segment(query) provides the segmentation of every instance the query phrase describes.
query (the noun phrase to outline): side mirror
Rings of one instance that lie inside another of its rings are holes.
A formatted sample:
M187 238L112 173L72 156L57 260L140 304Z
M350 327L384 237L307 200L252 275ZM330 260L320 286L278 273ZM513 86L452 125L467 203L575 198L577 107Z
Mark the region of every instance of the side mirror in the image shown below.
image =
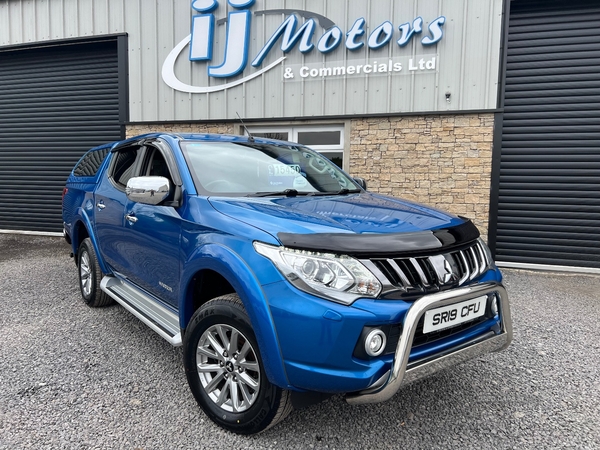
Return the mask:
M159 204L169 197L170 191L171 191L170 182L167 178L158 176L146 176L142 177L136 177L129 179L126 188L126 194L128 199L134 202L151 205L157 205Z
M362 189L366 191L367 189L367 184L366 180L362 178L357 177L353 179Z

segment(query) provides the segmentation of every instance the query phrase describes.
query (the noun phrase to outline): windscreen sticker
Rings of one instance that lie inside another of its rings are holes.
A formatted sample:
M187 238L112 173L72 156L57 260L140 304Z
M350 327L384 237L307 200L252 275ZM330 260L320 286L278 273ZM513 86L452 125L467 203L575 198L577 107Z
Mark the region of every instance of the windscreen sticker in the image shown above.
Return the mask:
M301 169L300 165L294 164L287 165L285 164L272 164L268 165L269 181L270 186L281 188L292 188L297 189L306 186L307 182L301 174Z

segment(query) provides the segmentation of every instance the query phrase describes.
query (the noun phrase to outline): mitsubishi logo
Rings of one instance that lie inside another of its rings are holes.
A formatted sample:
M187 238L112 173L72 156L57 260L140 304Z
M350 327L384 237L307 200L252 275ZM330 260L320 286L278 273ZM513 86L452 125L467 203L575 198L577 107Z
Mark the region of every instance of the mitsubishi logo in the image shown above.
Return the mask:
M453 264L449 261L445 255L436 255L428 258L434 269L436 273L438 280L441 284L447 284L452 283L458 280L458 277L456 273L453 269Z

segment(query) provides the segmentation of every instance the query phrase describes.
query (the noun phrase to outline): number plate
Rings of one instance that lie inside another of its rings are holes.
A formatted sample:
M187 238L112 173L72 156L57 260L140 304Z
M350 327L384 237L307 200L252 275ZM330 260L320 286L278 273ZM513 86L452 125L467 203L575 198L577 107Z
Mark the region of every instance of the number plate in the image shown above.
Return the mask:
M485 315L487 296L483 296L477 298L446 306L426 311L424 319L423 333L428 333L455 326Z

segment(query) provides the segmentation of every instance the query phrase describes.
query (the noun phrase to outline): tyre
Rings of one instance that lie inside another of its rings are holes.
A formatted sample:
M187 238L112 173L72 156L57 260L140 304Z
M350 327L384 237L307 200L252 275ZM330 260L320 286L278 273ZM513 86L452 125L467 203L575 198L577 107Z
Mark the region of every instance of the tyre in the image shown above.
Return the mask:
M216 298L208 302L196 311L189 324L184 337L184 364L190 388L198 403L209 418L228 431L240 434L253 434L266 430L285 418L292 410L291 393L270 383L266 376L258 345L248 316L238 296L233 294Z
M84 302L91 307L100 307L109 305L113 303L113 299L100 289L100 284L102 277L102 273L98 264L96 254L90 238L86 238L81 243L78 251L77 260L79 285Z

